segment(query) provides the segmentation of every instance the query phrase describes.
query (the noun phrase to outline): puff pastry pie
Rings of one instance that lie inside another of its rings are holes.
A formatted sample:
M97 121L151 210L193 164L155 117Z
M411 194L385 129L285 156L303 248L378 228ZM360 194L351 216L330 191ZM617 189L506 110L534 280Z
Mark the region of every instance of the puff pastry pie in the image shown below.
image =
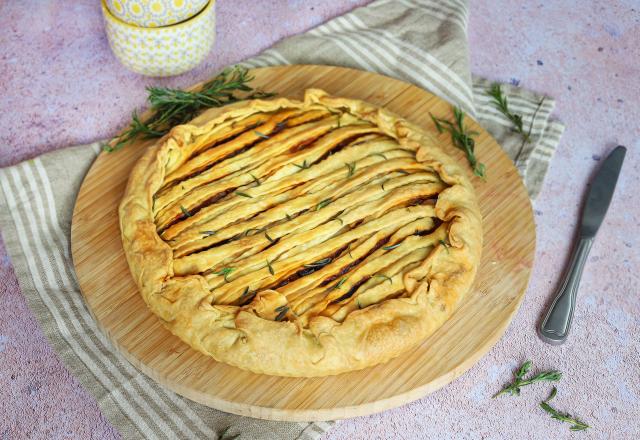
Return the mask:
M145 302L170 330L194 348L222 362L258 373L286 376L322 376L356 370L384 362L420 344L449 318L473 283L482 247L481 217L472 185L460 165L440 149L435 140L416 126L387 111L360 101L329 96L321 90L308 90L303 101L284 99L246 101L206 112L189 124L178 126L146 152L133 169L119 212L123 244L131 271Z

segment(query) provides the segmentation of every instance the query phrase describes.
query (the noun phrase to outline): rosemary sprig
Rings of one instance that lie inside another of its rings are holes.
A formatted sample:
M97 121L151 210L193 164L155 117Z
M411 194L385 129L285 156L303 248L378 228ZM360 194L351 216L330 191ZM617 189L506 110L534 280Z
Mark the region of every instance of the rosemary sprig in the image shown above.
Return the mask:
M479 134L474 131L469 131L464 124L464 112L458 107L453 106L454 122L443 119L437 118L430 113L430 115L439 133L447 132L451 135L452 143L458 148L464 151L469 162L473 170L474 174L484 178L486 173L485 165L477 161L475 154L475 142L472 136Z
M502 93L501 85L497 83L493 83L487 93L492 98L492 102L497 109L514 125L514 131L521 135L523 140L521 148L527 143L531 141L531 134L533 126L533 123L538 112L545 100L543 96L537 105L531 120L528 130L525 132L522 115L514 113L509 110L507 97Z
M186 217L191 217L192 215L184 206L180 205L180 208L182 212L185 216Z
M558 370L553 370L542 372L525 380L525 375L531 370L531 361L525 361L516 373L514 381L506 386L491 398L495 398L503 394L507 393L511 395L520 395L520 388L527 385L530 385L537 382L550 381L559 381L562 375Z
M350 163L345 163L345 165L348 169L348 173L347 178L350 178L354 174L356 167L356 163L354 162Z
M329 198L324 200L323 200L317 204L315 210L317 211L325 207L332 202L331 198Z
M234 193L239 196L245 197L248 198L252 198L254 197L246 193L239 191L235 191Z
M374 277L379 278L381 278L386 281L388 280L392 285L393 283L392 278L388 276L383 274L375 274Z
M274 95L253 90L248 84L254 79L244 67L234 67L223 71L197 91L187 91L176 89L157 87L147 87L148 97L152 114L143 121L135 110L132 114L132 119L127 129L103 146L103 150L111 152L118 150L127 144L139 138L153 138L162 137L174 126L188 122L206 108L219 107L245 99L253 99L269 97Z
M254 130L254 133L258 136L265 139L270 139L270 136L267 135L257 130Z
M392 250L400 246L402 244L400 243L396 243L398 244L386 246L382 247L383 250Z
M225 267L218 271L213 272L213 274L223 276L225 281L225 282L229 282L228 278L227 278L229 274L233 272L236 269L232 267Z
M275 275L275 272L270 261L267 259L266 261L268 270L271 275Z
M540 407L549 414L550 414L552 418L560 421L572 424L572 425L569 429L572 431L581 431L590 428L589 425L570 415L569 414L560 412L548 404L556 395L558 390L554 386L549 397L540 403Z

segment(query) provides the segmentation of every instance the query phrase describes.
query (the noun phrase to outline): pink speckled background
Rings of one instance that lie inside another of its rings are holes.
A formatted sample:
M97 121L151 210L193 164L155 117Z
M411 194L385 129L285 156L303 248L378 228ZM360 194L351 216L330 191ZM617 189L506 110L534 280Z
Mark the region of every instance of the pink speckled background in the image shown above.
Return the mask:
M515 83L557 98L557 115L568 125L543 189L534 206L539 238L535 269L526 299L503 339L468 373L438 392L406 406L380 414L341 422L325 437L329 439L444 438L640 438L640 241L639 162L640 139L640 5L637 0L606 2L579 0L525 2L472 0L469 28L473 73ZM129 72L120 66L109 51L97 1L0 1L0 166L11 165L46 151L107 137L124 124L131 110L145 102L145 84L184 86L208 77L219 68L257 53L287 35L301 32L368 1L364 0L218 1L218 37L216 48L205 63L192 72L172 79L154 81ZM101 414L93 398L70 375L45 340L18 287L10 262L0 239L0 439L120 438L118 433ZM582 192L597 163L618 142L630 148L613 203L591 254L582 285L573 331L566 345L553 348L537 340L534 329L552 293L570 249ZM489 399L511 375L514 366L528 357L540 368L558 368L565 373L555 404L576 413L594 426L587 433L571 434L566 427L547 417L536 405L547 393L548 387L529 387L520 398Z

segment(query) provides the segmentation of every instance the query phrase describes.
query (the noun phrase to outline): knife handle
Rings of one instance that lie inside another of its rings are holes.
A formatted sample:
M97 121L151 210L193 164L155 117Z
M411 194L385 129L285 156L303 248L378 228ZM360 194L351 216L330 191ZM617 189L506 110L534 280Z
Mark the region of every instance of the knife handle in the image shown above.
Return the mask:
M540 326L539 333L540 337L543 341L553 345L557 345L561 344L566 340L571 324L575 306L578 289L583 270L585 264L594 239L593 237L583 238L578 241L571 258L569 266L562 281L561 286L556 296Z

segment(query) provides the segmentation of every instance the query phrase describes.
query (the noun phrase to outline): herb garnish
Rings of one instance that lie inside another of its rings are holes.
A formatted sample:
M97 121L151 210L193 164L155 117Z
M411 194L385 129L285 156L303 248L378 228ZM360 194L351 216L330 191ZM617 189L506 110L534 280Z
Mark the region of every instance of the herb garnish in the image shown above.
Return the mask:
M270 237L267 231L265 231L265 236L268 240L269 242L273 243L274 241L274 239Z
M213 273L213 274L223 276L225 281L228 282L229 282L227 276L235 270L235 268L230 267L226 267L222 269Z
M398 243L394 245L386 246L382 247L383 250L392 250L400 246L401 244L402 243Z
M332 290L339 289L340 289L342 285L346 282L347 278L345 277L343 277L338 283L333 286Z
M255 231L256 232L260 232L264 229L262 228L248 228L243 234L245 237L249 235L250 233Z
M275 272L272 266L270 261L267 259L266 261L268 269L271 275L275 275Z
M103 146L104 151L112 152L139 138L153 138L162 137L174 126L188 122L206 108L219 107L235 102L247 99L263 98L273 96L273 94L255 91L247 84L255 78L250 76L247 69L237 66L233 68L225 69L210 81L205 83L199 91L187 91L176 89L156 87L147 87L148 99L152 115L142 121L136 110L132 114L132 119L127 129ZM235 94L239 91L243 94Z
M270 136L267 135L257 130L254 130L254 133L258 136L265 139L270 139Z
M239 196L245 197L248 198L252 198L254 197L246 193L238 191L235 191L234 193Z
M308 169L309 167L309 165L307 163L306 159L305 159L302 164L303 165L299 165L294 163L292 164L300 169Z
M184 206L180 205L180 208L183 214L187 217L191 217L192 215Z
M249 174L252 178L256 184L256 186L260 186L261 184L260 180L251 173L249 173Z
M332 261L332 260L333 259L328 257L309 264L304 264L304 267L311 268L319 268L323 267L328 264Z
M348 173L347 178L350 178L354 174L356 166L356 163L354 162L350 163L345 163L345 165L348 169Z
M533 123L538 112L544 102L545 98L544 96L537 105L527 132L524 131L522 115L513 113L508 109L508 99L503 93L500 84L494 82L487 93L493 99L492 102L497 109L514 125L514 131L520 134L523 140L521 148L526 143L531 141L530 137L532 131Z
M212 236L216 234L218 232L214 231L201 231L200 233L204 235L206 237Z
M450 246L445 240L441 239L440 238L439 243L443 245L447 253L451 253L449 251L449 246Z
M250 290L249 286L247 286L241 295L240 299L241 298L242 298L248 295L250 291Z
M505 393L512 395L520 396L520 387L543 381L559 381L562 375L558 370L553 370L542 372L527 379L524 376L531 370L531 361L526 361L519 369L516 373L514 381L510 384L506 386L492 397L495 398Z
M590 426L576 418L566 413L562 413L557 410L549 405L548 402L552 400L556 396L557 392L556 386L555 388L554 386L549 397L540 403L540 407L545 411L551 415L551 417L562 422L571 423L572 425L569 429L572 431L580 431L588 429Z
M392 278L388 276L383 274L375 274L374 277L379 278L383 278L381 279L388 280L392 285L393 283Z
M292 220L292 217L287 213L285 213L287 220L290 221Z
M275 309L276 312L279 312L275 319L277 321L282 321L285 317L288 311L289 311L289 307L288 305L284 305Z
M379 156L383 158L385 160L387 160L387 157L382 153L372 153L371 156Z
M485 165L477 161L475 154L475 140L471 137L478 134L477 132L468 130L464 125L464 112L458 107L453 106L454 123L444 119L437 118L430 113L430 115L439 133L447 132L451 134L452 143L458 148L464 151L471 166L475 174L481 177L485 177Z
M325 207L332 202L331 198L328 198L318 203L315 210L317 211Z

